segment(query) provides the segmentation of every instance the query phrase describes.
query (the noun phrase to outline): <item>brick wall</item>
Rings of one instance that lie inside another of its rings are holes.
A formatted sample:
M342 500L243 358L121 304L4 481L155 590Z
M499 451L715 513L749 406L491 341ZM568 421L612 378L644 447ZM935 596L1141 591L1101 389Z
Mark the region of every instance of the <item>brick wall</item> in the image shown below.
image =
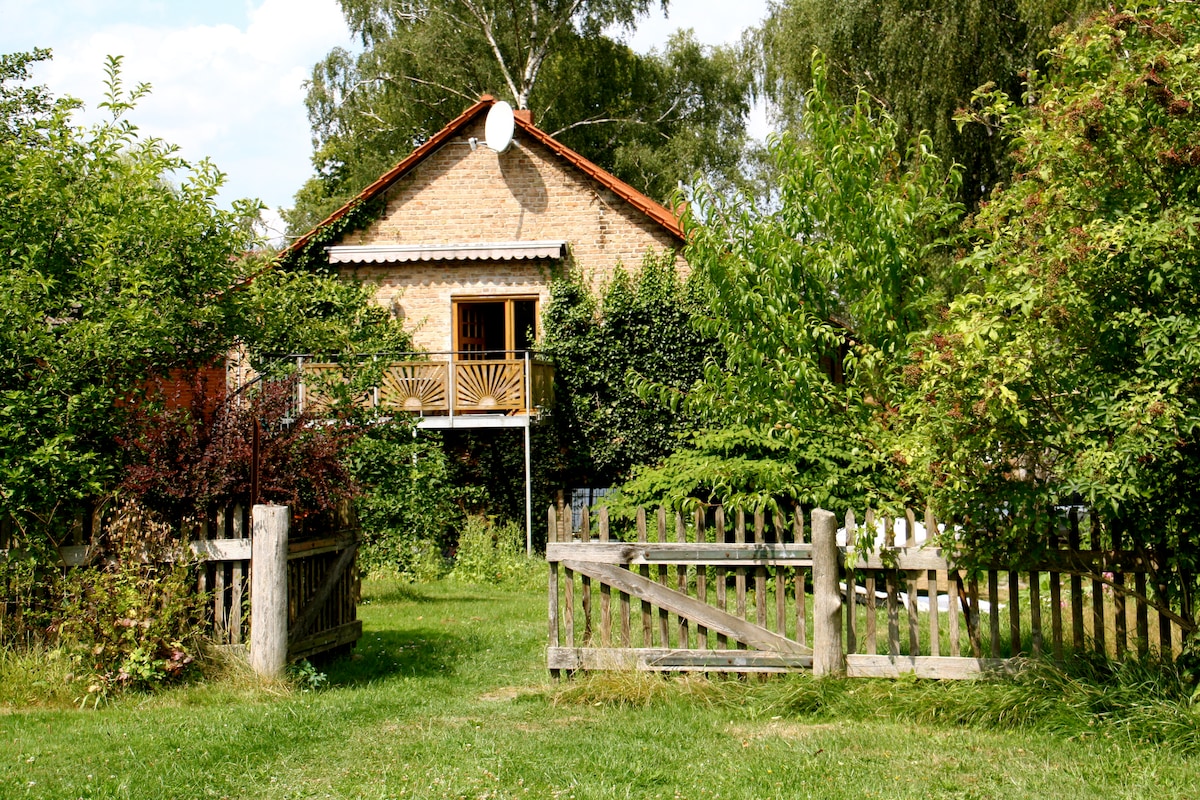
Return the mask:
M414 244L458 244L562 239L570 243L573 261L595 290L609 281L618 264L636 269L648 249L677 248L678 243L667 231L593 178L575 168L538 142L517 132L512 148L500 155L483 145L483 119L438 149L388 191L385 213L366 229L345 235L340 245ZM379 284L378 301L389 308L396 299L419 347L443 351L451 348L451 298L462 296L516 295L537 296L543 304L548 300L548 279L557 263L522 261L461 261L344 267L342 274ZM472 136L480 142L474 150L468 142Z

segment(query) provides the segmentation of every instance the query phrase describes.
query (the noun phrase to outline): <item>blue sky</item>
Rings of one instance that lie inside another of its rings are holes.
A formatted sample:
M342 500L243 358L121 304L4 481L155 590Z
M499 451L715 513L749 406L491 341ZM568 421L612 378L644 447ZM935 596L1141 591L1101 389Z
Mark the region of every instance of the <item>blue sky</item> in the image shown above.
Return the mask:
M39 69L35 78L57 94L73 94L93 109L102 94L102 68L106 55L124 55L123 76L128 86L147 81L154 88L131 118L146 133L179 145L187 159L210 157L229 176L221 198L257 197L273 209L289 206L294 193L310 174L311 140L303 102L303 83L313 64L335 46L355 47L334 0L0 0L0 53L51 47L55 60ZM660 46L677 28L692 27L703 43L718 44L736 41L744 28L756 24L766 12L767 0L674 0L668 18L656 10L627 41L638 51Z

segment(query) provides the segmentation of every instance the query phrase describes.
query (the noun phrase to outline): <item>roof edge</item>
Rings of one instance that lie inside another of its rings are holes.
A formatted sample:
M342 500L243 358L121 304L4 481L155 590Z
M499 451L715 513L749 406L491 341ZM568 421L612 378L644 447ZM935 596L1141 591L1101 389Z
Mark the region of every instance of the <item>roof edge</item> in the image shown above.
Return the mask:
M353 208L378 197L430 155L496 102L492 95L485 94L475 103L418 147L391 169L321 221L317 226L294 241L277 255L276 263L283 261L310 243L322 229L342 218ZM657 223L682 244L687 241L678 217L673 212L544 132L523 115L514 115L515 126L609 189Z

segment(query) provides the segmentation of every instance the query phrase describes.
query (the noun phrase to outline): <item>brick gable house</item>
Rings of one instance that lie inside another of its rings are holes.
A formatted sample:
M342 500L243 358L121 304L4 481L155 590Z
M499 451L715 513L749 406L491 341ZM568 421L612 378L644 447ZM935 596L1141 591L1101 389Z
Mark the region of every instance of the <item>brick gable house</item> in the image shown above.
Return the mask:
M499 154L485 144L485 117L497 101L486 95L313 231L293 243L283 257L313 243L323 230L363 203L378 203L382 212L366 225L344 231L323 245L329 267L343 276L376 284L376 300L406 322L417 346L426 351L520 351L532 347L553 274L567 268L577 269L594 289L606 284L619 265L636 268L648 251L680 250L685 238L673 213L539 130L526 112L516 112L512 145Z

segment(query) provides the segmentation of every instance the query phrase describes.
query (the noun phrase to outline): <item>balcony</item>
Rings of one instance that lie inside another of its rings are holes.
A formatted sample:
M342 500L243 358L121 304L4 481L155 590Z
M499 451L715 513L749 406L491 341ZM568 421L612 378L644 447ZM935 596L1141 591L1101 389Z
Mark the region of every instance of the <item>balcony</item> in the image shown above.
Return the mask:
M378 381L359 396L356 402L388 414L410 414L421 417L419 425L426 428L470 428L525 427L553 402L554 366L530 350L519 351L465 351L401 354L382 364L373 364ZM331 386L344 381L342 365L301 356L296 358L301 378L298 389L297 405L299 412L328 406Z

